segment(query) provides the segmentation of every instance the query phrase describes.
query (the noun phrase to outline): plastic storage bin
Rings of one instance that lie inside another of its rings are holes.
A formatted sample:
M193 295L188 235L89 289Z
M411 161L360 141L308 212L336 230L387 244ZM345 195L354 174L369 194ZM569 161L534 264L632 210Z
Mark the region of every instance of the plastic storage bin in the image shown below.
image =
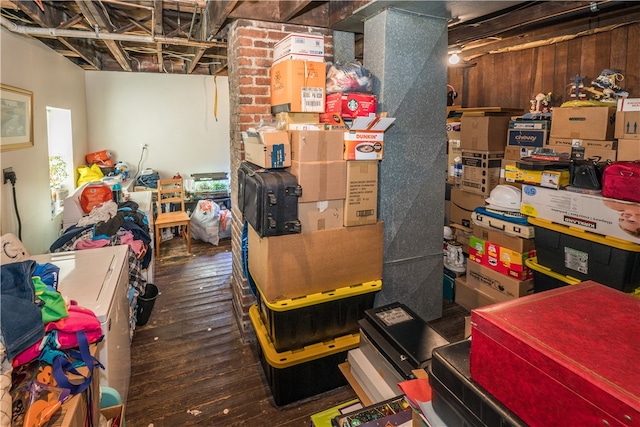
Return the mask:
M554 223L544 219L530 217L529 222L535 227L535 243L537 254L537 262L561 275L566 275L582 280L592 280L624 292L631 292L640 285L640 245L613 237L600 235L585 230Z
M258 305L253 305L249 311L249 316L256 333L258 354L273 396L276 405L280 406L325 392L347 384L346 379L337 366L345 361L349 350L359 346L359 333L351 334L336 338L332 341L316 343L294 351L277 352L269 338L265 327L261 320Z
M381 280L377 280L297 298L281 300L271 303L264 299L258 283L259 299L259 308L262 320L276 351L283 351L297 349L315 343L332 339L339 336L355 333L359 330L358 320L364 317L364 311L373 307L376 292L382 288Z
M559 274L553 271L549 268L541 265L537 263L537 257L527 258L525 264L533 271L534 281L534 293L540 292L565 286L578 284L582 281L573 277Z

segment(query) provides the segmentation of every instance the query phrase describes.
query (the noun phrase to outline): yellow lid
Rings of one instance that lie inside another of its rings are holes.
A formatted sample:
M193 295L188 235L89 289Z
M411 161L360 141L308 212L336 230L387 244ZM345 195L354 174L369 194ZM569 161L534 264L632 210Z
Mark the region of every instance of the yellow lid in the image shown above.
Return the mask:
M541 227L583 239L589 240L593 242L605 245L627 251L636 252L640 252L640 245L615 237L593 233L593 232L553 222L545 219L530 217L528 217L528 222L532 225Z
M257 287L265 306L271 310L281 312L296 309L340 299L378 291L381 289L382 284L381 280L372 281L340 288L300 297L275 301L271 302L266 301L258 284Z
M252 305L249 310L249 316L255 330L258 341L267 362L272 367L280 369L286 368L303 363L355 348L359 346L360 337L359 333L352 334L341 336L329 341L311 344L300 349L285 351L278 353L275 348L261 319L257 305Z
M574 285L582 282L582 280L569 276L562 275L553 271L549 268L541 265L537 263L537 257L533 257L525 260L526 266L535 271L539 272L556 279L566 283L570 285Z

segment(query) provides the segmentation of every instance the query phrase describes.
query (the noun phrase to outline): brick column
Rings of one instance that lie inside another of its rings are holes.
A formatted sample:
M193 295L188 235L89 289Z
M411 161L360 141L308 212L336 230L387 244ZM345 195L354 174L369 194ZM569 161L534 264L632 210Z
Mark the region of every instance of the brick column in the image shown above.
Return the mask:
M248 310L255 301L242 270L241 253L242 215L238 208L237 197L238 192L237 171L241 162L244 158L244 149L241 136L241 132L258 125L262 119L267 120L273 118L270 107L270 84L269 71L272 63L273 45L290 32L321 34L325 35L325 58L330 61L333 55L332 31L327 29L242 19L235 21L231 26L228 33L228 71L230 107L230 151L232 215L236 220L232 221L232 252L233 266L231 282L233 298L233 307L243 340L248 341L255 339L248 316Z

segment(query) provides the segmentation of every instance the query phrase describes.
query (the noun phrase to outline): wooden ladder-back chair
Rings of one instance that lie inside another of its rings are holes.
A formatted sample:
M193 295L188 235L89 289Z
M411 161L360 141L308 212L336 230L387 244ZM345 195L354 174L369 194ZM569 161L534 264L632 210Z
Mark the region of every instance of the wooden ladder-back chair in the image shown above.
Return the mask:
M183 180L181 178L173 179L158 180L157 195L157 216L155 220L155 229L156 255L159 256L162 237L162 229L171 227L179 227L181 235L187 240L187 253L191 254L190 218L185 208Z

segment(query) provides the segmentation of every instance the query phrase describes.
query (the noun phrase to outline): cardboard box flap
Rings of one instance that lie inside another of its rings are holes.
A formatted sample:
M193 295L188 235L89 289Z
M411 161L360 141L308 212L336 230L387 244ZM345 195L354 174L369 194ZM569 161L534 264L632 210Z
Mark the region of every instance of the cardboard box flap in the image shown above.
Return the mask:
M362 131L383 132L387 130L394 122L397 119L386 117L376 117L378 116L373 116L362 117L358 117L354 119L349 129L352 131Z
M243 143L250 143L261 144L261 141L259 133L254 131L245 131L241 133Z

